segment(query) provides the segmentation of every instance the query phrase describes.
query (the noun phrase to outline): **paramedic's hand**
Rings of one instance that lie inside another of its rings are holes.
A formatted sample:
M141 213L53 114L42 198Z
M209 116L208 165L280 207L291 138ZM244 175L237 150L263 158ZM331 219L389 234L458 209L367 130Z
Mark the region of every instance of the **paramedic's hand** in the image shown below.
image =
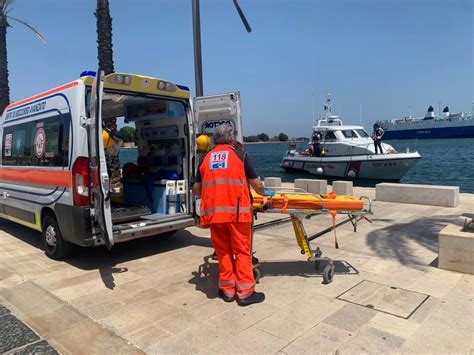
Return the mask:
M273 197L275 194L275 192L269 189L265 188L264 191L264 196Z

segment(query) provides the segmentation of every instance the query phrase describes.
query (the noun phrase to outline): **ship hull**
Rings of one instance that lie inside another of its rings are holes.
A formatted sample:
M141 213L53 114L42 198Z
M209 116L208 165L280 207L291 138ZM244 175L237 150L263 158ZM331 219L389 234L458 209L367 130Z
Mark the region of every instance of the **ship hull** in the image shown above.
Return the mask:
M433 139L456 138L474 138L474 126L459 126L457 127L420 127L416 129L407 129L399 130L387 128L387 129L384 133L383 138L384 140L405 139Z

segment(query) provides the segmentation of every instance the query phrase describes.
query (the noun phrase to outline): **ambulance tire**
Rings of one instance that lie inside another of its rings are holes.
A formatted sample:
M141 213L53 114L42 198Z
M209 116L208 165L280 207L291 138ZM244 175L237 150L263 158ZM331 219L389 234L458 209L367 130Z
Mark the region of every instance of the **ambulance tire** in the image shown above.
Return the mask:
M64 240L62 237L57 221L52 213L44 216L42 223L42 233L44 246L45 250L45 254L52 259L56 260L60 260L71 254L73 250L73 244Z

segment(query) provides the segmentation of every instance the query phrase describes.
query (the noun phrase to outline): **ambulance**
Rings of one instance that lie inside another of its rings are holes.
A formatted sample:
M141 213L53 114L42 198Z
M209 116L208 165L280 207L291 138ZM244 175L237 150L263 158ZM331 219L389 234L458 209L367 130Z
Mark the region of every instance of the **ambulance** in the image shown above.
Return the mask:
M75 245L83 247L105 245L110 249L114 244L145 237L176 231L196 224L196 200L191 191L191 184L197 170L199 157L196 148L196 136L203 133L210 135L216 126L227 123L233 126L237 139L242 143L240 96L238 92L191 99L189 88L169 81L147 76L123 73L113 73L105 76L99 72L83 72L79 79L9 105L3 112L0 124L0 142L2 150L0 165L0 217L41 231L46 255L54 260L68 256ZM133 148L124 149L116 130L107 131L103 121L117 120L118 128L130 126L135 129L132 142L126 143Z

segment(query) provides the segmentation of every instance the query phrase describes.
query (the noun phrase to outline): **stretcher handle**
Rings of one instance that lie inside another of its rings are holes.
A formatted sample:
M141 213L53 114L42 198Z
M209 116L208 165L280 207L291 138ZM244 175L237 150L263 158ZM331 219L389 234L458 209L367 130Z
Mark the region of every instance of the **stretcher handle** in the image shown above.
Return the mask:
M366 200L368 204L368 209L366 209L367 212L372 213L372 202L370 198L366 196L363 195L359 197L359 200ZM365 203L364 206L365 208Z

